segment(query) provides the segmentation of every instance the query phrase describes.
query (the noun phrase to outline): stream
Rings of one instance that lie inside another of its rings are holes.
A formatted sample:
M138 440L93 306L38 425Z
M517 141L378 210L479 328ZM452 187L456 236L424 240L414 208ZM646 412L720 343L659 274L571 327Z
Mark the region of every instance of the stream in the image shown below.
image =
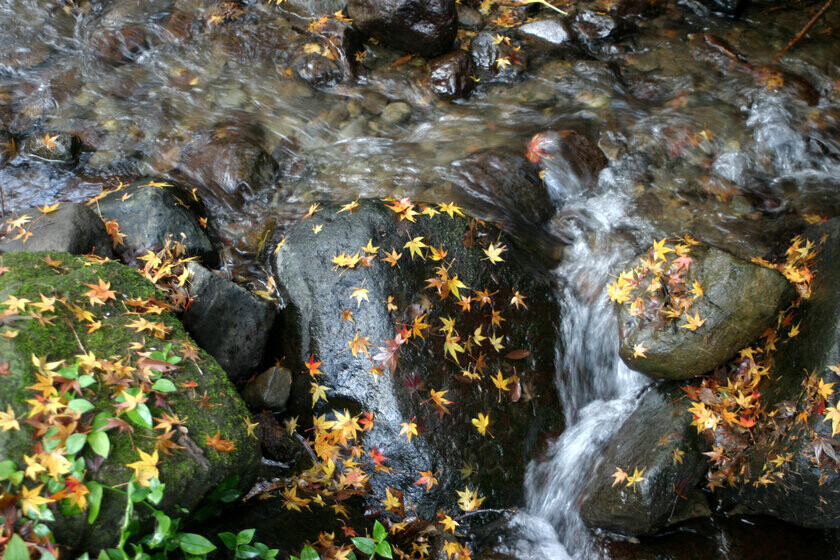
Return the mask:
M198 0L140 0L73 2L50 0L0 0L0 126L21 137L50 129L79 134L84 148L78 166L62 167L18 157L0 168L4 213L58 201L82 201L127 177L152 176L184 181L197 176L186 155L222 138L240 137L276 159L280 177L264 189L230 190L218 185L202 188L216 241L222 246L222 269L252 289L265 289L270 249L313 202L395 195L421 200L468 200L463 194L475 177L452 173L452 163L482 148L512 148L523 153L536 133L572 128L598 143L609 164L594 176L581 172L580 161L563 157L543 160L544 179L559 210L543 227L528 228L525 239L554 258L561 310L562 347L557 355L557 386L567 426L544 460L532 464L525 482L528 506L510 520L506 536L493 547L504 558L536 559L819 558L840 558L838 532L805 530L766 520L715 517L689 523L640 543L592 533L578 516L576 501L605 441L619 429L649 381L619 360L617 322L604 287L652 239L688 233L743 257L771 256L795 233L802 214L837 215L840 205L840 8L836 6L777 66L772 59L822 2L754 2L739 19L716 16L697 0L662 2L658 12L635 19L631 29L608 41L579 42L567 48L545 49L528 46L513 28L500 28L484 17L489 32L506 34L525 49L528 63L517 74L481 80L470 98L453 102L437 100L424 79L423 60L368 43L363 47L365 71L354 78L314 87L291 75L311 17L298 8L306 2L243 1L223 24L213 22L220 4ZM112 63L96 34L118 26L136 26L144 37L130 62ZM498 205L493 217L522 221L515 208ZM552 12L532 5L528 15L547 17Z

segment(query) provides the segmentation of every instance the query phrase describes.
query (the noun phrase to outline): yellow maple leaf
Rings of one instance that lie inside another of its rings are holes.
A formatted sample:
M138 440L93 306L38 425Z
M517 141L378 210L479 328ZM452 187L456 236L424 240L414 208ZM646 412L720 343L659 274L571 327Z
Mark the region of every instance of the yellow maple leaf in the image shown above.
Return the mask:
M132 463L124 465L129 468L134 469L137 482L140 486L147 487L150 485L150 481L154 478L159 478L159 473L157 467L159 461L157 449L151 455L139 449L137 450L141 460Z
M475 427L482 436L489 434L491 437L495 437L489 432L488 428L490 421L489 414L478 413L477 418L470 419L472 423Z

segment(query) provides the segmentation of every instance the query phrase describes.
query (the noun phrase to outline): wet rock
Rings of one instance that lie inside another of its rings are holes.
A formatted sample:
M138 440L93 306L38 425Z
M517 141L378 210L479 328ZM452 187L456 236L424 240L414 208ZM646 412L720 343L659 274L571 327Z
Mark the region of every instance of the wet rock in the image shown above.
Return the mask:
M581 494L580 509L583 520L590 528L598 528L625 535L637 536L655 533L666 526L690 517L708 515L710 511L702 495L696 497L690 493L702 479L708 467L707 458L702 455L708 447L691 424L693 417L688 411L689 404L677 382L649 388L640 399L639 406L623 423L614 436L604 447L600 461ZM614 485L617 467L631 475L643 470L643 480L634 486L624 482Z
M607 13L586 9L577 13L573 19L572 26L578 37L584 42L591 42L606 39L617 34L619 28L619 24L613 16Z
M102 59L113 64L121 64L135 61L144 52L149 48L148 35L142 26L134 24L124 25L126 26L102 28L93 32L90 39L92 50Z
M172 11L164 27L165 34L162 36L170 42L179 42L189 40L194 34L200 23L193 13L186 11L177 9Z
M441 99L450 100L468 97L475 85L473 64L471 56L463 50L457 50L429 61L429 83L432 90Z
M559 131L551 130L539 133L533 137L529 144L528 158L534 162L538 162L543 170L543 180L547 186L555 203L560 204L571 196L579 195L596 182L599 173L607 164L607 158L597 145L580 132L568 129Z
M244 380L260 366L276 313L272 304L252 294L240 286L214 273L197 263L191 262L188 266L191 273L190 286L191 304L183 315L184 324L197 343L212 355L226 372L231 380L236 382Z
M193 199L193 194L182 187L158 180L154 183L169 185L161 188L148 184L154 181L142 181L111 193L98 201L98 208L105 221L115 220L119 224L121 233L125 234L124 244L115 249L118 254L129 253L128 257L139 255L150 249L158 249L163 246L168 238L184 243L188 255L200 257L205 264L212 266L216 264L218 258L210 241L198 221L198 216L203 214L203 209L199 203Z
M457 17L454 0L349 0L347 7L348 14L358 28L389 46L426 57L433 57L451 50L457 31Z
M483 17L479 11L471 7L461 3L457 3L456 7L458 23L459 27L469 30L477 30L484 26L484 22Z
M695 331L678 327L675 321L662 321L632 316L628 305L622 305L619 311L620 356L629 367L655 378L686 379L706 373L729 360L738 351L759 337L772 323L778 309L790 300L792 291L784 277L776 271L742 260L713 246L701 245L692 248L690 271L692 279L698 281L704 292L703 296L696 299L689 312L705 319L705 323ZM638 355L634 358L636 344L648 348L645 358Z
M33 398L33 391L27 388L36 382L32 354L75 363L80 345L102 359L133 356L137 346L150 348L148 338L126 326L125 299L162 298L159 291L133 269L114 261L99 264L65 253L50 253L51 258L63 261L60 270L43 263L44 254L23 252L3 255L3 266L10 268L0 278L0 292L37 302L43 293L83 305L88 284L106 281L117 296L92 310L102 325L99 330L89 332L67 307L56 304L53 321L45 324L33 320L20 322L16 339L4 339L0 352L1 363L7 363L11 374L3 377L0 405L4 411L10 406L17 416L26 414L25 400ZM242 490L246 490L255 478L259 457L256 441L248 436L243 419L249 412L221 369L211 356L199 348L196 362L184 360L179 367L163 375L178 387L190 381L197 384L195 392L211 394L214 406L204 407L192 391L178 391L159 395L160 400L151 397L147 404L155 418L167 413L179 416L184 422L175 431L172 441L184 448L171 455L160 453L159 478L166 486L165 498L158 507L170 515L175 515L178 507L195 508L204 496L226 478L237 476ZM52 525L57 541L78 551L96 551L116 545L126 507L125 496L114 492L104 492L97 522L89 525L86 513L72 515L55 511L56 523ZM102 461L86 451L85 477L110 487L122 486L131 479L132 471L124 466L138 459L138 448L150 454L155 450L153 429L134 424L134 433L110 430L110 455ZM24 466L23 455L33 455L32 430L23 429L0 432L0 446L4 457ZM85 397L93 406L90 417L98 413L113 415L113 394L106 384L95 383L85 390ZM169 312L153 317L171 329L167 336L174 352L191 342L177 318ZM237 442L231 453L221 453L204 443L218 431L225 438ZM149 515L141 510L136 512L141 518Z
M178 169L192 181L206 188L221 200L234 201L240 198L247 198L267 187L272 183L279 166L272 156L264 151L254 142L247 138L232 136L216 135L221 137L211 138L199 138L182 151Z
M247 385L242 392L243 399L250 408L256 410L263 410L280 411L284 410L288 401L292 382L292 372L286 368L275 366L263 372Z
M812 385L840 382L837 374L827 369L840 363L840 241L840 219L835 218L822 225L813 227L805 236L820 249L811 297L802 301L796 320L801 326L801 334L780 345L771 379L759 386L768 411L781 410L778 425L779 437L761 441L749 451L749 468L752 478L727 493L729 501L745 505L753 512L768 515L805 527L834 529L840 527L840 502L836 499L840 489L840 444L832 429L826 407L837 406L836 390L822 403L822 398L807 398L803 385L804 379L813 373ZM781 455L791 460L774 469L773 484L752 483L768 470L764 467L768 457ZM805 422L800 422L797 415L805 411ZM825 235L829 236L821 246L820 239Z
M794 73L778 67L767 67L756 68L754 73L757 79L768 89L775 91L780 91L801 99L806 102L809 106L815 106L819 102L820 96L818 91L811 83L801 76Z
M56 210L48 214L43 214L36 208L20 211L19 216L28 215L34 219L22 226L32 235L14 239L18 234L17 229L7 233L0 241L0 251L5 252L36 251L60 251L78 255L93 253L101 257L113 258L110 239L101 219L92 210L81 204L61 203Z
M563 19L558 17L548 17L529 22L519 26L517 30L519 35L525 42L530 44L535 47L546 49L551 49L567 45L571 40L571 36L567 28Z
M387 124L400 124L408 120L411 114L411 108L407 103L401 102L396 102L390 103L382 110L380 117L382 121Z
M299 78L314 88L330 87L339 83L342 78L342 73L335 62L317 53L303 54L294 61L292 66L294 71Z
M339 206L328 207L291 229L275 258L275 275L288 306L284 311L284 355L295 358L295 372L312 357L323 363L317 383L326 386L327 403L319 399L314 408L315 415L342 408L373 413L373 430L363 433L361 444L368 454L374 447L389 459L382 465L394 468L392 473L370 471L373 490L383 496L385 484L401 491L422 516L433 515L442 506L453 505L454 491L466 485L458 470L468 463L476 468L467 483L487 498L482 507L510 506L521 501L524 467L539 449L542 435L560 428L559 408L552 382L557 339L555 305L544 273L504 234L498 242L508 245L504 262L490 267L480 240L497 239L500 232L491 226L470 225L466 219L445 215L417 216L415 223L399 219L380 201L363 201L358 209L337 213ZM488 308L474 304L469 312L459 312L453 294L441 301L434 289L425 289L438 264L430 259L412 258L404 247L407 236L424 238L425 242L448 251L447 262L455 260L448 273L474 290L487 290L507 320L491 330L503 338L504 348L498 352L473 340L469 357L464 353L457 362L443 357L445 338L437 335L412 336L410 344L397 345L396 362L377 355L376 345L387 351L388 340L394 341L398 324L413 325L415 318L439 328L440 318L452 317L463 344L479 325L489 334ZM354 254L369 242L385 251L405 251L396 268L375 256L368 266L337 272L332 259L342 253ZM498 390L481 389L467 377L478 354L484 354L488 375L518 376L518 385L500 395ZM313 416L310 376L295 376L289 413L308 419ZM481 411L491 414L493 438L480 435L471 421ZM428 491L415 484L417 470L437 472L439 484ZM448 391L445 398L452 401L443 413L429 400L429 389ZM400 432L400 424L414 420L420 433L409 442ZM354 355L348 346L358 334L374 346ZM508 305L514 289L527 296L528 309ZM351 296L355 286L369 291L358 304ZM341 319L345 309L352 313L353 322ZM382 368L383 376L371 372L371 366ZM315 234L312 227L320 225L324 228Z
M483 82L512 82L517 80L522 74L527 66L527 58L523 51L516 51L512 46L505 43L498 43L492 33L485 31L475 36L470 43L470 52L475 66L479 73L479 77ZM506 62L498 62L502 59Z
M73 164L78 160L80 148L80 139L74 134L55 131L50 131L41 136L30 136L25 139L21 148L21 154L44 161L68 164Z
M712 11L729 15L739 15L746 7L749 4L750 0L695 0L697 1L707 8Z
M371 114L376 115L381 114L388 104L388 98L376 92L366 92L363 96L360 102L362 107Z
M17 147L13 136L7 132L0 129L0 168L1 168L17 155Z
M322 16L334 13L343 9L347 3L346 0L285 0L281 8L289 11L303 18L310 19L316 19Z
M260 423L255 431L265 458L288 465L294 465L301 454L306 452L305 448L301 442L286 431L277 419L276 415L272 413L262 413L253 415L253 421Z
M447 180L459 187L462 193L470 198L470 207L482 216L495 221L514 230L546 222L554 214L554 205L544 184L539 177L539 166L530 162L517 150L505 148L491 148L478 151L462 159L454 161L448 169L442 170L441 175Z

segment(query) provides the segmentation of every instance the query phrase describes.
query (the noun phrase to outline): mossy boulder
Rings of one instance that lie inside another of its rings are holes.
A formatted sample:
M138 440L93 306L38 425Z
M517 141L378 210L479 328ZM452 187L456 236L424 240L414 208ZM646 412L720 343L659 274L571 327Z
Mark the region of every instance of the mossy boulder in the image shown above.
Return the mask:
M698 500L692 492L707 470L708 462L702 454L708 446L691 424L693 416L687 410L690 403L682 395L679 384L671 382L650 388L640 399L639 406L626 420L605 447L598 465L581 494L581 516L588 526L626 535L636 536L653 534L669 524L691 517L696 513L708 515L709 511L701 494ZM631 476L641 470L643 479L636 484L612 478L619 468Z
M304 365L311 357L322 362L321 375L296 374L289 409L302 419L347 408L351 414L373 413L373 430L363 433L361 444L368 456L375 449L387 458L382 464L393 472L371 472L371 485L376 496L384 496L386 485L401 491L421 516L431 518L439 508L455 508L456 493L468 486L487 499L481 507L502 507L521 504L525 466L562 427L562 417L554 386L558 315L549 275L497 227L453 214L420 214L404 220L380 201L364 201L352 212L331 205L291 229L275 258L275 275L287 306L282 312L287 344L285 355L294 360L293 372L307 371ZM367 264L339 270L332 260L342 254L372 257ZM439 294L433 286L442 271L462 284L457 290ZM428 489L416 484L421 470L434 472L440 484ZM413 329L418 322L429 324L403 344L397 344L398 329ZM392 371L378 354L390 346L396 344L398 361ZM439 261L428 246L413 256L405 244L414 240L446 253ZM431 400L431 390L447 391L442 398L452 401L444 411ZM318 398L313 411L312 381L326 387L327 402ZM501 262L491 263L485 249L506 245ZM348 346L357 336L366 338L372 346L365 352ZM409 440L400 425L414 422L419 433ZM489 415L489 433L479 434L480 413ZM403 254L393 265L382 259L393 251ZM462 349L447 353L445 346L447 337ZM357 287L366 290L357 302L352 296ZM526 297L520 305L511 302L517 293ZM490 377L504 381L505 390L499 389ZM370 254L361 249L369 243L377 248ZM448 336L444 320L454 322ZM494 310L502 321L491 324ZM412 211L421 212L426 206L416 205ZM491 335L500 346L492 347Z
M161 507L172 515L176 506L192 508L221 481L237 475L243 487L253 480L259 460L257 443L246 431L247 410L223 371L207 353L195 347L173 314L140 314L136 301L164 297L134 270L116 262L73 256L67 253L18 253L0 256L2 267L9 269L0 276L0 302L12 297L38 302L55 296L54 310L40 310L30 303L17 319L6 321L0 341L0 363L6 364L10 374L0 376L0 410L10 405L21 420L21 429L0 432L0 460L10 459L23 466L22 454L34 454L34 429L22 422L37 391L29 388L36 380L32 356L75 363L77 354L94 355L99 363L90 371L97 381L81 393L95 408L80 417L77 432L88 432L93 415L102 410L115 417L114 396L121 391L113 376L126 375L132 385L139 386L136 367L143 351L161 350L172 343L171 353L184 358L179 367L162 375L178 388L175 392L154 393L147 384L142 387L154 418L176 415L184 421L171 439L180 446L172 455L160 454L159 475L166 488ZM87 445L77 455L86 459L85 480L95 480L107 487L118 487L131 479L134 471L125 465L139 460L138 449L151 454L160 431L133 425L134 433L109 430L110 454L103 462ZM59 517L53 529L59 543L77 550L96 550L116 544L124 508L125 495L105 488L100 515L93 525L88 525L84 514ZM141 317L168 329L164 341L127 326ZM104 304L92 305L86 293L102 280L114 294L114 298L104 296ZM227 454L208 445L205 440L219 432L222 439L235 441L235 448ZM24 316L31 311L41 313L41 320ZM93 313L93 318L79 316L85 312Z
M620 356L630 368L655 378L676 379L687 379L709 372L728 361L738 351L759 337L772 323L777 311L791 300L793 291L786 279L777 271L748 262L713 246L701 244L691 249L689 269L680 280L685 286L697 281L704 293L695 299L687 314L705 321L695 331L681 326L688 323L683 314L678 320L650 317L643 313L634 315L631 305L622 305L619 310ZM670 282L666 274L663 282ZM637 348L646 348L640 353Z

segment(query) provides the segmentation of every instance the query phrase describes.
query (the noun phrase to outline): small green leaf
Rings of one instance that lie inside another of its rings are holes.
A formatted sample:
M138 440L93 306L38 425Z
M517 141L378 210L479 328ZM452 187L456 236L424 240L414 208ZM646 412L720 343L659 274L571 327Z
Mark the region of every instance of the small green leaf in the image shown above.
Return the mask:
M375 551L378 555L389 559L393 558L391 549L390 544L386 541L382 541L378 543Z
M208 539L200 535L192 533L183 533L179 535L179 541L181 550L188 554L195 555L201 555L206 554L216 549L216 546L211 543Z
M86 388L96 383L96 379L93 376L85 374L85 375L80 375L78 381L81 388Z
M161 483L158 478L151 478L149 485L149 491L148 500L156 505L162 500L164 491L166 485Z
M218 536L225 546L227 548L230 550L235 550L237 546L237 539L236 535L230 532L223 532L218 534Z
M134 409L128 411L127 415L130 420L137 425L148 429L152 429L152 415L147 405L143 403L137 405Z
M9 542L6 546L6 550L3 554L3 560L29 560L29 552L26 548L26 544L20 536L21 535L14 534Z
M241 545L248 544L251 542L255 533L255 528L247 529L240 531L237 535L237 544Z
M82 414L89 411L94 409L94 405L85 399L78 398L71 400L68 404L69 408Z
M373 537L375 541L380 542L387 537L388 533L384 526L377 520L374 525L373 532Z
M110 441L107 433L96 431L89 434L87 440L88 444L96 454L104 458L108 457L110 450Z
M259 556L259 552L252 546L248 545L244 545L237 548L236 558L240 559L244 559L255 558Z
M15 472L18 470L17 465L14 461L9 460L5 460L0 463L0 480L4 480L8 478Z
M58 375L66 379L77 379L78 375L78 366L70 366L64 367L58 370Z
M355 547L361 552L368 555L373 555L375 551L376 547L376 543L372 539L364 537L355 537L351 539L351 540Z
M87 440L87 434L78 433L74 433L67 438L65 442L65 450L67 455L73 455L79 452L84 446Z
M170 380L165 378L161 378L156 381L152 386L152 390L157 391L163 393L168 393L175 392L177 389L174 383Z
M308 545L305 545L301 552L300 559L298 560L320 560L320 557L315 549Z

